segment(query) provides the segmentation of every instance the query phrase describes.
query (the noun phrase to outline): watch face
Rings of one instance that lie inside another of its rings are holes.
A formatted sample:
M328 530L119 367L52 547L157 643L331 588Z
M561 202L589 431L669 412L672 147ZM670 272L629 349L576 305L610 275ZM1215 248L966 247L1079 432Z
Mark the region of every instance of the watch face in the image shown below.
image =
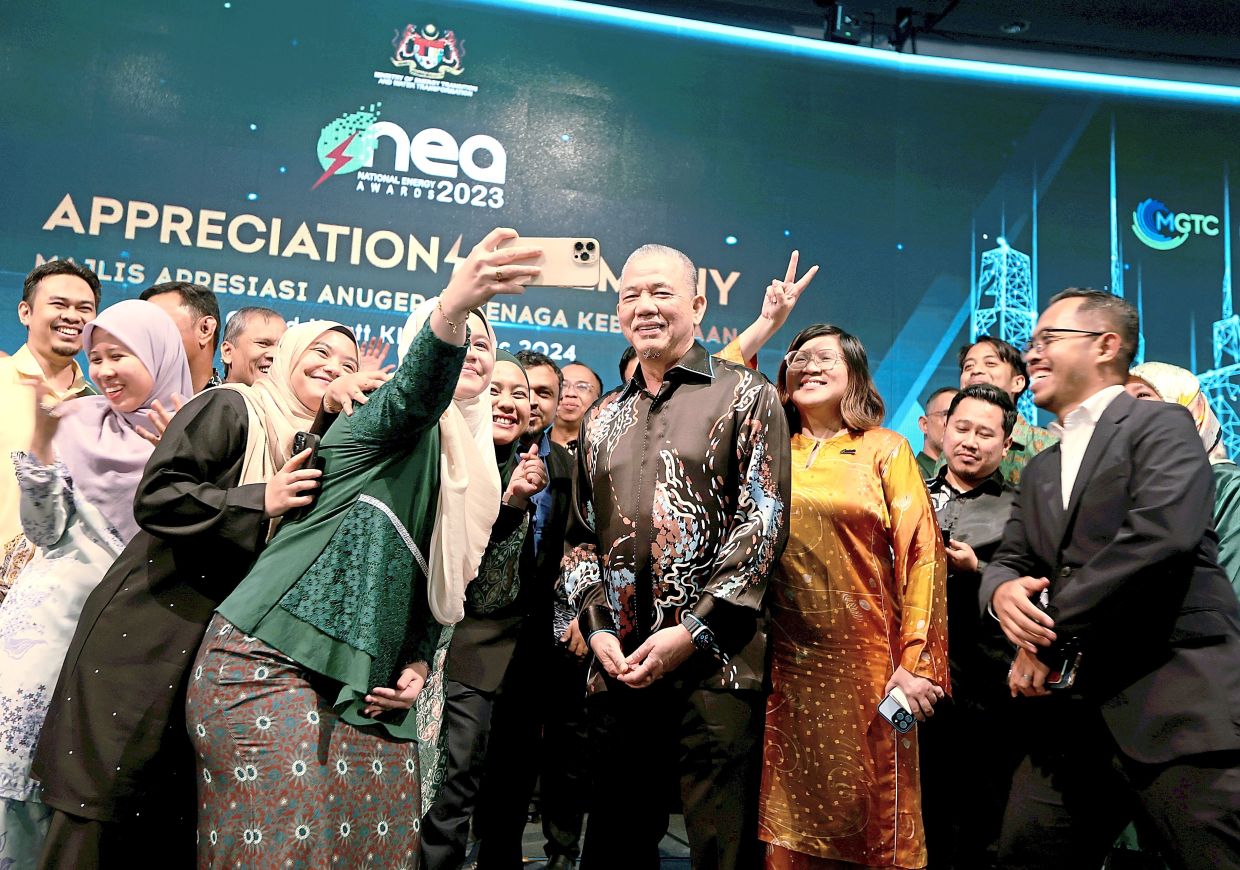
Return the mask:
M697 647L704 649L709 649L714 646L715 640L712 632L708 630L704 630L698 633L694 639Z

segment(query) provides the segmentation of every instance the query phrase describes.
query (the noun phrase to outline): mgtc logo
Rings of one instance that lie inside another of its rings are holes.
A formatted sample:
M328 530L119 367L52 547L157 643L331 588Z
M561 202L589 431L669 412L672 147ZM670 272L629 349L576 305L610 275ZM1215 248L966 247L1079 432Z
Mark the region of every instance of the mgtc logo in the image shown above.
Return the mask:
M454 32L450 30L441 34L434 24L429 23L419 30L416 25L407 24L402 34L399 30L393 41L394 51L392 62L394 66L406 68L414 75L442 80L445 74L458 75L463 71L464 42L458 42Z
M1139 204L1133 213L1132 229L1137 238L1146 245L1157 250L1171 250L1179 247L1192 235L1218 236L1219 232L1218 216L1184 212L1175 213L1159 200L1148 198Z

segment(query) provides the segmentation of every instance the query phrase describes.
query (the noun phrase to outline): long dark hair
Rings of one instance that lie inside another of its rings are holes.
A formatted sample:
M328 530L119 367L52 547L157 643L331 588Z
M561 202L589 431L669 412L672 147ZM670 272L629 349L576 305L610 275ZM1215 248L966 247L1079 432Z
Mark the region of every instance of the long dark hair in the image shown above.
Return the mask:
M855 431L863 431L880 427L885 413L885 405L870 375L867 354L860 340L836 326L829 324L813 324L796 335L788 347L788 353L798 350L811 340L824 336L835 336L840 343L847 372L847 387L841 402L841 416L846 427ZM791 400L787 387L788 366L786 358L781 364L778 376L777 390L788 420L791 433L799 432L802 426L799 412Z

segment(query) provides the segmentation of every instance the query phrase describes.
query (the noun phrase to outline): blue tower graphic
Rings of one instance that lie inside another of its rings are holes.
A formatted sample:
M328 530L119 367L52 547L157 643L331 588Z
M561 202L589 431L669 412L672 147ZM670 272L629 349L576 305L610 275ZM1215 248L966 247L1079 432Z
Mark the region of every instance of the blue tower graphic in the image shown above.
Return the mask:
M1011 247L1003 234L996 239L996 247L982 253L980 277L976 274L976 230L971 258L971 307L970 340L975 342L982 335L994 335L1020 349L1030 340L1037 317L1036 261L1038 238L1037 218L1038 206L1037 168L1033 172L1031 211L1031 238L1033 257ZM1036 421L1036 411L1031 392L1026 390L1018 401L1018 409L1026 420Z
M1229 174L1226 165L1224 169L1223 232L1224 246L1222 284L1222 318L1213 324L1213 368L1198 375L1204 393L1222 428L1222 439L1230 457L1240 456L1240 416L1237 412L1237 405L1240 401L1240 318L1234 313L1231 278L1231 239Z

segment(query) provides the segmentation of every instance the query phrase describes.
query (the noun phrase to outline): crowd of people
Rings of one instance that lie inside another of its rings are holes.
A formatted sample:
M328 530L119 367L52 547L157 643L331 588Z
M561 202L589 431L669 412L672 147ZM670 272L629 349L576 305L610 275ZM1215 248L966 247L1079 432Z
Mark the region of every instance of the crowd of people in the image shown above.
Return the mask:
M442 292L411 313L393 365L387 347L326 319L291 325L274 309L240 308L224 324L214 293L196 284L168 283L104 307L98 277L70 260L45 262L27 276L18 310L28 341L0 362L0 868L263 867L519 868L530 803L538 805L548 868L657 868L671 813L682 811L694 868L1099 868L1125 828L1147 866L1240 868L1240 472L1227 454L1221 426L1192 373L1160 362L1132 366L1140 337L1135 310L1108 293L1070 288L1052 297L1024 349L984 335L959 351L959 381L927 395L920 452L882 424L886 411L861 340L839 324L815 323L798 332L769 381L755 363L816 276L793 254L784 275L769 282L755 321L715 355L694 338L706 310L691 259L671 246L644 244L623 265L616 308L628 346L612 389L588 365L502 350L484 312L490 299L538 285L537 249L499 228L474 246ZM1044 430L1016 410L1025 391L1054 419Z

